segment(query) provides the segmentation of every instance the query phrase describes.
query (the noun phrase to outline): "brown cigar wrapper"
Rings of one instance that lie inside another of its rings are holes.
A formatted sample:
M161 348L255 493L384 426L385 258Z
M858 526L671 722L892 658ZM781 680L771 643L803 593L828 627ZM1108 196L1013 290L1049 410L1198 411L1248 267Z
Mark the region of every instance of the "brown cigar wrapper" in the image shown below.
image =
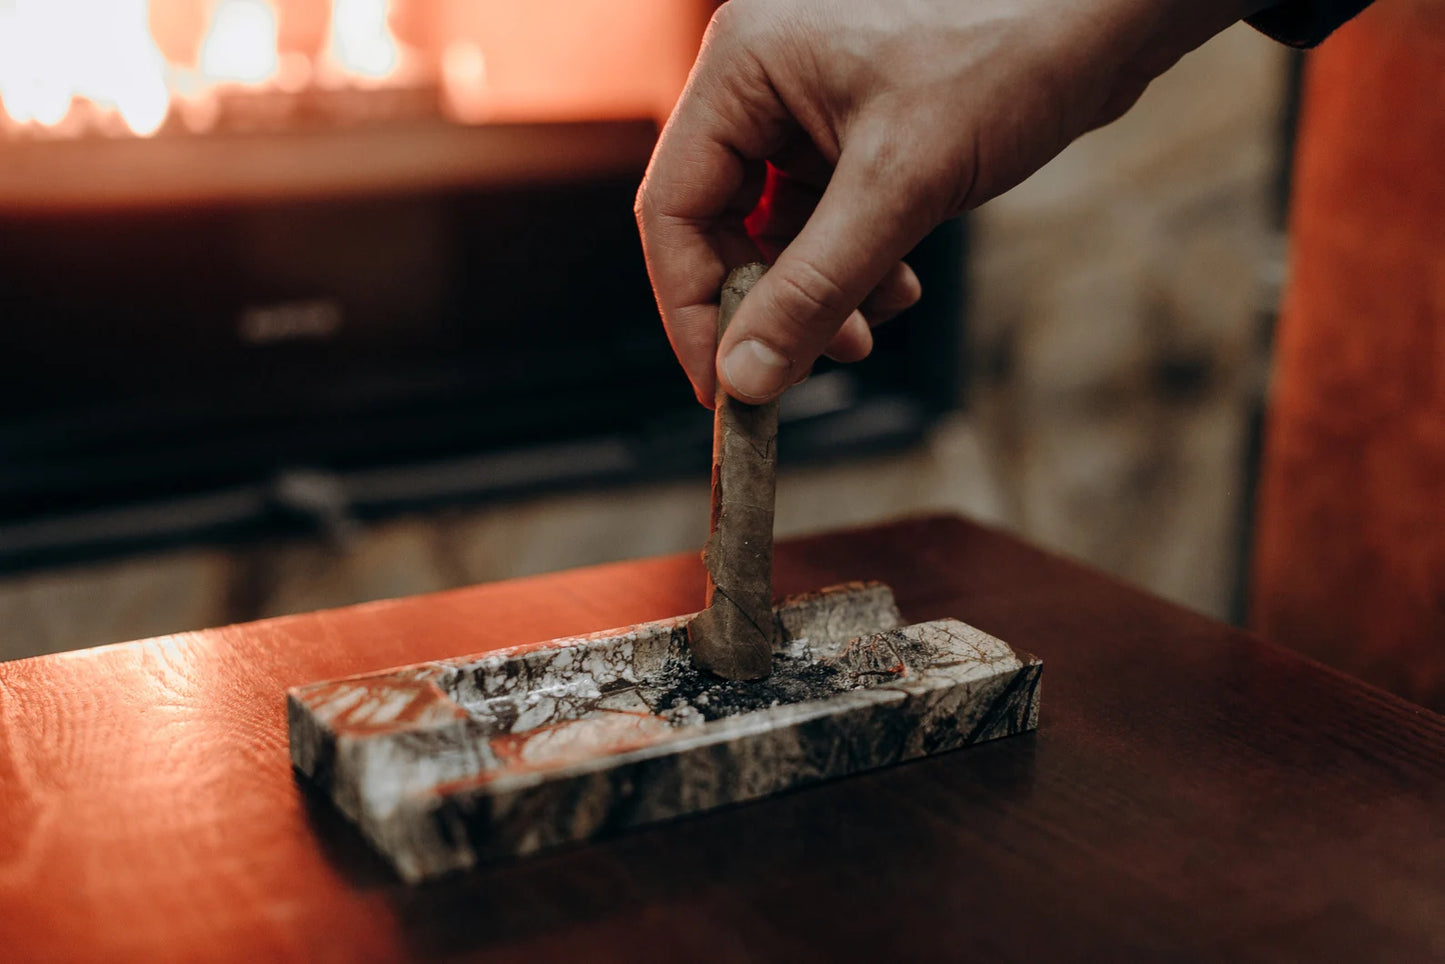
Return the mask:
M689 640L694 662L701 668L728 679L759 679L770 674L776 631L772 608L772 564L778 401L753 406L733 399L718 386L715 400L710 535L702 555L707 570L706 609L689 624ZM767 270L765 265L755 263L733 270L721 292L718 337L722 336L744 296Z

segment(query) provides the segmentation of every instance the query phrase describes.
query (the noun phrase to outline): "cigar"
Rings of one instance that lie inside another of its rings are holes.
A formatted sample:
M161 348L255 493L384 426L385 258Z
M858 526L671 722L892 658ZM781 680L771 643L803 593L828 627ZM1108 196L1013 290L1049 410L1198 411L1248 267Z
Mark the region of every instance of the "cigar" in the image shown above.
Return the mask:
M715 397L710 534L702 555L707 572L706 609L688 625L689 642L695 665L727 679L743 680L761 679L770 673L776 632L772 607L772 551L776 472L777 400L754 406L733 399L719 385ZM768 268L756 262L732 271L722 289L718 328L719 342L743 298Z

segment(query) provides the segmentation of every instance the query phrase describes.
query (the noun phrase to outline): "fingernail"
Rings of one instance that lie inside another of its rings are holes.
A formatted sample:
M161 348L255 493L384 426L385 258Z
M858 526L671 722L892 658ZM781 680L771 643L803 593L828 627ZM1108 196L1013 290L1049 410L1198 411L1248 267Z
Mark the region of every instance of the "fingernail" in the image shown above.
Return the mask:
M766 400L779 393L786 385L791 365L787 358L761 342L750 339L737 344L725 357L723 367L728 381L737 393L748 399L757 400Z

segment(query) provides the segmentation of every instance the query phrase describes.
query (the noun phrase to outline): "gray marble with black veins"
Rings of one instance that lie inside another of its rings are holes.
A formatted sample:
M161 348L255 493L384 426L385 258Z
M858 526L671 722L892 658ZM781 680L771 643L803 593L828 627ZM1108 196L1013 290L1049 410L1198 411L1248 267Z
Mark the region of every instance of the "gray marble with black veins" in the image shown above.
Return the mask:
M612 631L305 686L287 693L293 766L321 788L408 881L762 796L803 785L1037 728L1042 663L957 619L905 625L887 586L851 584L787 600L775 610L777 638L771 675L760 681L728 681L697 669L687 653L687 616Z

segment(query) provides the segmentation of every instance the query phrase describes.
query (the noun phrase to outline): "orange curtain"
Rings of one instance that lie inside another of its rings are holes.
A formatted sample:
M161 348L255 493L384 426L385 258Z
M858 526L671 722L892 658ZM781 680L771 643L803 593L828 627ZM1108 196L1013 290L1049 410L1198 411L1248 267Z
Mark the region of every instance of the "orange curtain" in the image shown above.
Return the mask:
M1445 712L1445 0L1385 0L1343 28L1308 57L1291 216L1291 276L1276 347L1276 375L1266 439L1253 571L1251 622L1264 636Z

